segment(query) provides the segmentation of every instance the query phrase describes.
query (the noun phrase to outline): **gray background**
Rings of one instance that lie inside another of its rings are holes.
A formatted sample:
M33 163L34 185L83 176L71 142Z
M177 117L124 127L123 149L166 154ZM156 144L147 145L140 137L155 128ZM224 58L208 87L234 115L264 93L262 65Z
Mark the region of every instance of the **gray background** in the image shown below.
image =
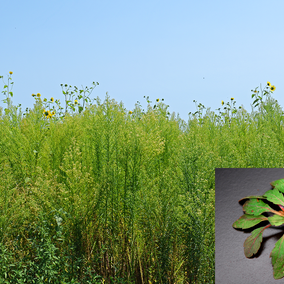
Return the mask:
M264 231L262 244L259 253L254 257L249 259L245 257L243 245L246 238L251 235L250 231L237 230L232 227L233 223L244 214L242 209L242 205L238 201L242 198L252 195L262 195L268 190L272 188L269 182L284 178L284 169L260 169L251 168L247 169L215 169L215 187L216 191L215 196L215 249L215 269L216 273L215 284L251 284L284 283L284 278L277 280L273 279L273 268L271 262L270 254L275 244L284 232L283 228L269 228ZM265 225L263 222L260 226Z

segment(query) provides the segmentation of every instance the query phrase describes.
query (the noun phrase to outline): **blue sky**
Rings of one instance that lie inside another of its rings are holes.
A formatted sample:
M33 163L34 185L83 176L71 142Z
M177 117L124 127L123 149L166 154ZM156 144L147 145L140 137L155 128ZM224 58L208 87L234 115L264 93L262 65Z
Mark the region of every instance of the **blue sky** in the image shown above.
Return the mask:
M0 32L1 38L0 73L7 82L7 73L13 70L14 92L13 105L22 103L22 109L33 106L32 93L41 93L42 97L59 99L64 102L60 84L91 86L93 81L100 83L92 93L91 98L98 96L103 100L107 91L111 98L123 103L128 110L132 110L138 100L145 108L147 104L143 96L149 96L152 101L164 98L166 104L170 105L170 110L180 114L181 118L188 120L188 113L196 110L193 99L214 110L221 107L221 101L229 102L231 97L235 98L237 106L242 105L250 112L251 89L269 81L276 86L274 97L284 107L284 39L283 35L284 21L284 0L262 1L220 1L216 0L186 1L88 1L84 0L52 1L17 1L13 0L1 2ZM5 107L2 94L0 105ZM1 91L4 85L1 80L0 87Z

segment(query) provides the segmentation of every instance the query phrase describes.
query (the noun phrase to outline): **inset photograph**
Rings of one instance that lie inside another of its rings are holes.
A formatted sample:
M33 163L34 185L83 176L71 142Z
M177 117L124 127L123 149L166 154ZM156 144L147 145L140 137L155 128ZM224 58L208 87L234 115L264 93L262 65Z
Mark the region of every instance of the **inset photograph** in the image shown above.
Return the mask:
M244 283L249 284L282 283L284 280L284 169L265 169L261 168L235 169L221 168L215 170L215 273L215 283L222 284L235 284Z

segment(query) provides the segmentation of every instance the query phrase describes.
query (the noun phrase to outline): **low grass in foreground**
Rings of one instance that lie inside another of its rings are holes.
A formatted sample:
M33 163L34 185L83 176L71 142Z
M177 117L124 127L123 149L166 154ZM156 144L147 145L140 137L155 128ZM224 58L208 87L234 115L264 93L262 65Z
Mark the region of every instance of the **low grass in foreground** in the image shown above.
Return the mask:
M229 167L283 167L283 113L277 102L271 96L271 92L268 88L260 94L255 90L257 109L249 113L242 108L236 110L233 98L218 114L207 109L203 115L204 106L199 103L197 112L189 117L188 124L168 111L168 106L158 100L152 107L149 100L146 112L138 102L133 110L129 111L108 96L101 102L98 97L92 104L87 94L91 94L88 88L71 92L67 89L63 90L66 105L65 113L58 100L41 98L40 94L35 95L34 108L22 113L20 108L12 105L9 77L8 84L4 86L6 108L0 115L0 240L0 283L208 283L214 283L215 240L214 213L215 191L214 168Z

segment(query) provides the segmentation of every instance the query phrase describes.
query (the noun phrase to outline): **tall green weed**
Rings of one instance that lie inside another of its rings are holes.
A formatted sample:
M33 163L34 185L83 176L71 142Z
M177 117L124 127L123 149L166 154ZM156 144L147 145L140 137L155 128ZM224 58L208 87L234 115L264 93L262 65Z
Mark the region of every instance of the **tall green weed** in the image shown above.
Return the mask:
M122 103L118 103L107 95L103 102L97 97L92 104L88 96L92 90L75 88L72 92L66 87L62 91L65 96L66 108L61 107L59 101L52 98L42 100L40 94L35 95L35 106L23 113L17 107L13 108L10 91L5 93L7 107L0 117L0 176L0 255L0 283L71 283L214 283L215 224L214 219L215 186L214 173L216 167L281 167L283 163L283 121L282 110L267 87L265 96L257 93L260 98L253 105L253 111L249 113L241 107L237 109L233 99L216 113L199 103L196 113L191 114L187 123L168 111L168 106L157 98L154 105L146 98L148 104L145 111L139 102L132 111L127 111Z

